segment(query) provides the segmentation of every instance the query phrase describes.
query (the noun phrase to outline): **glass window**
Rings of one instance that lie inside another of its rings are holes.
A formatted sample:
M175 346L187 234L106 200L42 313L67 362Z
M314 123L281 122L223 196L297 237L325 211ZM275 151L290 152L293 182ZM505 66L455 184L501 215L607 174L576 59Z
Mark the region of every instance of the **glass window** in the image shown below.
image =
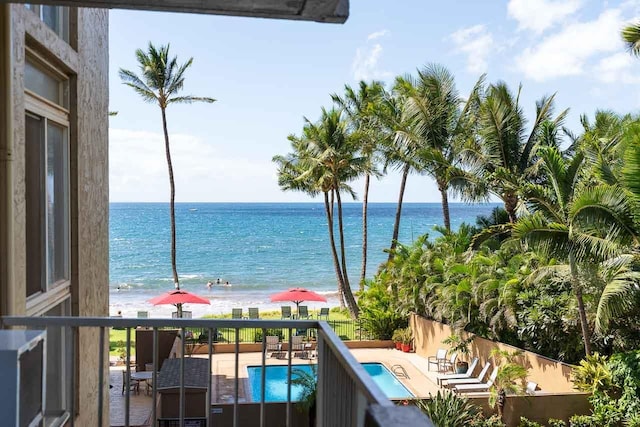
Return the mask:
M25 4L26 8L32 11L50 28L61 38L68 43L69 41L69 8L65 6L37 5L36 4Z
M54 103L63 107L68 108L69 98L68 80L63 80L37 66L28 59L25 63L25 87L34 93Z
M30 113L26 113L26 177L27 203L26 207L27 225L27 296L46 291L59 284L67 283L70 277L69 222L69 163L68 130L52 120Z

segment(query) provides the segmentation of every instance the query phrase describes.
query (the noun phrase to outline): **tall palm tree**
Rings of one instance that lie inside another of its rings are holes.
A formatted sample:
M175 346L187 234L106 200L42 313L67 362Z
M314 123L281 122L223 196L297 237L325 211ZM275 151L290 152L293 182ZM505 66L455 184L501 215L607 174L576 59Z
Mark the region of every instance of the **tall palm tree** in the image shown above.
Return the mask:
M119 69L119 75L123 83L131 88L142 97L145 102L156 103L160 106L165 143L165 151L169 175L170 189L171 254L171 261L173 278L176 289L180 288L176 262L176 237L175 214L175 185L166 115L166 109L171 104L200 102L213 103L215 99L207 97L198 97L190 95L182 96L176 95L183 89L186 71L193 64L193 58L182 64L178 64L177 57L169 57L169 45L156 48L150 41L147 52L137 48L135 53L140 70L140 76L130 70ZM182 305L177 305L178 317L182 317Z
M584 155L579 151L573 158L565 159L557 147L545 147L539 151L546 177L550 185L530 185L525 192L527 202L535 210L534 214L521 218L513 227L514 237L522 239L531 245L548 253L552 256L568 264L571 284L577 303L585 351L587 355L591 354L590 332L583 296L585 285L579 273L580 263L589 264L607 259L617 255L623 245L628 243L633 229L630 204L625 192L616 186L601 185L594 187L589 187L580 182L581 169L584 165Z
M639 24L629 25L622 29L621 34L622 38L631 54L635 56L640 56L640 22Z
M554 100L555 95L544 97L536 103L536 114L528 132L524 113L519 103L521 85L514 97L505 83L501 82L489 86L486 96L482 103L479 114L479 131L480 139L477 160L482 165L483 173L490 191L501 199L512 223L516 221L516 211L520 204L520 193L523 187L536 176L537 149L547 140L541 137L544 122L550 122L556 127L560 127L569 110L565 110L553 118Z
M379 175L376 167L377 157L384 134L381 128L381 123L376 116L384 90L382 83L375 81L368 83L361 80L356 90L349 85L345 85L345 93L343 97L336 94L331 95L333 100L345 113L352 129L353 134L357 136L359 142L361 155L366 159L367 165L365 173L365 178L362 207L362 259L360 279L360 291L364 290L367 262L368 232L368 199L371 175Z
M421 171L421 165L419 159L419 140L415 137L413 125L407 112L407 100L411 90L411 86L408 82L408 78L398 77L391 93L387 93L383 99L378 114L388 134L387 142L383 148L384 167L385 173L388 168L401 169L401 180L391 242L389 250L388 262L392 260L398 239L404 194L409 173Z
M341 302L343 299L353 318L358 318L359 310L350 286L347 269L341 193L346 193L355 198L355 193L348 183L360 175L366 167L366 159L356 156L357 146L348 130L340 110L333 109L328 111L323 108L320 120L314 124L307 119L301 137L291 136L293 152L286 156L276 156L272 159L278 166L279 185L285 190L303 191L311 195L323 194L331 249ZM337 205L337 223L340 245L340 255L336 247L334 231L336 226L334 205Z
M446 230L451 230L448 196L451 191L468 200L478 200L486 191L476 174L468 172L463 168L464 154L468 140L473 140L480 100L480 94L483 85L484 75L478 80L466 102L458 94L453 75L445 68L436 64L431 64L418 71L417 78L408 77L404 78L404 84L409 94L407 98L407 113L413 125L414 132L411 136L417 139L418 153L422 171L434 179L441 195L444 224Z

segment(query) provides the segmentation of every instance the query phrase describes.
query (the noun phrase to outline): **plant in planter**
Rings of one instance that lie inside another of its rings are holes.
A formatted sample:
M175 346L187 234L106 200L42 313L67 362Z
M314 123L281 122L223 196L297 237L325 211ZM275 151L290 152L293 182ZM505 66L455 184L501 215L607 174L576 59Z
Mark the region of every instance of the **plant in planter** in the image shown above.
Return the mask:
M529 370L515 360L522 356L522 351L509 352L495 348L490 352L494 362L494 366L498 366L498 371L497 376L489 390L490 394L489 399L489 405L493 408L497 408L498 416L502 421L505 403L507 394L523 395L525 390L524 384Z
M404 331L402 338L402 345L401 347L403 352L410 352L411 350L411 346L413 339L413 337L412 332L410 327L406 327Z
M401 346L403 341L404 333L404 328L402 328L394 330L392 337L393 342L394 340L395 347L397 350L401 350Z
M457 373L465 373L468 369L468 360L464 360L461 358L468 359L470 352L469 344L473 341L474 337L470 336L467 338L463 338L461 334L452 333L449 337L441 342L450 346L451 353L452 352L458 353L459 356L456 363L456 369Z
M310 364L311 368L311 372L296 368L292 369L292 373L291 384L301 386L303 389L299 403L299 409L308 413L310 427L315 427L316 423L316 408L317 386L317 364Z

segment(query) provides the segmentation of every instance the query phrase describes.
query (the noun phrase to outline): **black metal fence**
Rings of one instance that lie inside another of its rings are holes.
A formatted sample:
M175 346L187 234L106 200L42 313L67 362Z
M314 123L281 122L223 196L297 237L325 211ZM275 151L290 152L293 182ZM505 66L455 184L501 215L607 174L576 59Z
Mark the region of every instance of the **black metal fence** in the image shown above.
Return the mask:
M216 343L236 343L236 333L241 343L251 343L262 342L263 328L242 328L237 330L232 328L218 328L213 330L212 341ZM327 320L328 324L343 341L353 340L358 341L375 339L372 334L365 330L361 320ZM204 328L187 328L186 333L187 341L201 343L203 344L208 342L208 329ZM282 340L289 340L289 328L270 328L265 331L267 335L277 336ZM291 329L293 335L304 336L309 339L316 339L316 329L298 329Z

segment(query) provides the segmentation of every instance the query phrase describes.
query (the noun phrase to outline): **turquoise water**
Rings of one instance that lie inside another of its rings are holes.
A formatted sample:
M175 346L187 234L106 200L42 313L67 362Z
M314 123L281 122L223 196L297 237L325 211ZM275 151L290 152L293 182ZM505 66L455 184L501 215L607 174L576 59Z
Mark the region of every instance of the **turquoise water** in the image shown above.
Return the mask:
M230 312L232 307L256 306L262 309L279 308L280 304L269 304L269 294L295 286L302 286L327 295L329 304L308 304L312 309L328 305L338 305L335 295L336 281L330 251L324 207L322 203L180 203L176 205L178 274L183 288L209 298L211 305L190 305L184 309L193 311L194 316L210 313ZM110 301L112 314L121 309L124 316L135 315L135 310L149 310L152 316L169 316L173 308L169 306L152 307L147 300L173 287L170 260L170 228L168 203L112 203L110 207ZM369 210L369 233L368 278L372 277L380 263L387 259L384 251L390 244L396 207L395 203L372 203ZM423 233L435 234L433 226L442 223L441 206L434 204L404 204L399 240L408 244ZM361 204L351 203L344 206L345 235L348 267L351 282L355 286L358 282L361 260ZM495 204L472 205L451 204L452 225L455 229L462 221L474 223L476 215L489 213ZM208 290L205 284L218 278L231 283L231 287L215 286Z
M373 379L376 384L382 389L389 398L411 398L415 396L381 363L363 363L362 365ZM265 402L280 402L287 401L287 384L288 366L266 366L265 389ZM261 384L262 366L247 367L251 394L251 400L258 403L261 399ZM300 386L292 385L291 390L291 401L298 401L304 389ZM312 373L311 366L307 365L292 365L292 369L299 369L308 373ZM292 373L292 378L296 378L296 374Z

